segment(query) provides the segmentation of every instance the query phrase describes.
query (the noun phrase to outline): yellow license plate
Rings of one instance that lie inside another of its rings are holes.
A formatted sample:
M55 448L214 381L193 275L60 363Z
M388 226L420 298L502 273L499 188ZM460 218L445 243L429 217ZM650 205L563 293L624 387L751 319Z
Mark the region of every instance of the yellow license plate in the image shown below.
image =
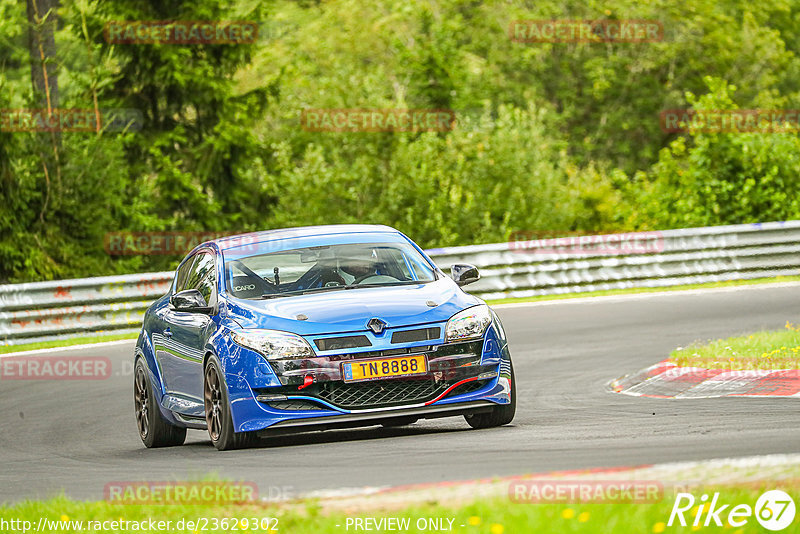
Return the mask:
M385 359L348 362L342 363L342 375L345 382L404 376L422 374L427 373L427 362L424 355L418 355L414 356L409 356Z

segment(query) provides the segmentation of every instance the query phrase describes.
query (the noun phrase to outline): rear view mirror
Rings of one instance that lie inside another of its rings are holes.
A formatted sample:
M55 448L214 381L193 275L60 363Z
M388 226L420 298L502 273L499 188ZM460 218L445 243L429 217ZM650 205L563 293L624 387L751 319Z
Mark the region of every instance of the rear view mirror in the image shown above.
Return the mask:
M455 282L460 286L464 286L480 280L480 275L478 269L474 265L466 264L455 264L451 266L451 275Z
M187 289L173 294L170 298L170 303L173 309L180 311L203 313L210 313L211 309L200 291L196 289Z

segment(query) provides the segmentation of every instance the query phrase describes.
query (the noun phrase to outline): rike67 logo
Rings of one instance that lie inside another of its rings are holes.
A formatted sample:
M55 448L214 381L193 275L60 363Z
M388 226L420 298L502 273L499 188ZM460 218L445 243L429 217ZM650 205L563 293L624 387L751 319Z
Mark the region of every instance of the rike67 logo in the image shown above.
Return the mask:
M723 504L719 502L719 493L714 493L710 501L708 494L703 494L696 505L696 498L691 493L678 493L668 521L667 526L672 526L676 520L682 526L687 526L687 520L683 515L688 515L690 522L695 505L697 510L692 523L693 527L723 526L742 527L754 516L758 523L764 528L771 531L781 531L793 523L796 512L796 507L794 501L786 492L779 490L770 490L762 494L757 500L754 508L747 504Z

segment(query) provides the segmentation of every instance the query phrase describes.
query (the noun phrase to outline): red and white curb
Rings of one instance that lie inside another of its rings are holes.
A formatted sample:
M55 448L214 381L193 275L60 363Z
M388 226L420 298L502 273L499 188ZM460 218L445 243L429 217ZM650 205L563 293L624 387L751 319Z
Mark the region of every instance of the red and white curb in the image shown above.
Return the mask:
M710 369L695 367L682 367L671 361L665 360L657 364L638 372L612 381L609 385L613 392L643 397L685 399L696 398L739 397L800 397L800 369L756 370L740 370Z
M528 482L559 482L592 481L604 482L617 481L623 482L648 481L661 483L666 498L676 491L686 491L690 488L737 484L756 484L773 481L777 486L782 481L797 479L800 474L800 454L777 454L768 455L630 466L585 469L496 477L472 480L452 481L393 486L328 489L304 494L299 497L315 499L323 509L336 509L354 513L360 511L379 509L383 510L400 509L416 503L436 501L440 505L457 505L494 498L508 496L510 485Z

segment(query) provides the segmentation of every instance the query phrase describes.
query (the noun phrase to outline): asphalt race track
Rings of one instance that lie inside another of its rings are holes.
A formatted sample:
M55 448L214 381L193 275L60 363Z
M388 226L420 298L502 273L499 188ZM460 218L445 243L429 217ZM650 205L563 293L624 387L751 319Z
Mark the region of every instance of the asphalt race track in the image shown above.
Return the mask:
M800 452L800 398L669 400L638 398L607 392L608 380L640 369L666 357L671 349L698 340L739 334L758 329L782 329L786 321L800 322L800 285L792 285L557 302L540 305L516 305L497 308L509 335L517 378L519 401L516 419L510 427L472 431L461 418L438 419L396 429L371 428L273 438L258 449L216 452L204 431L190 431L184 447L146 450L137 436L133 412L131 364L133 342L58 353L108 356L115 367L111 379L95 381L0 381L0 502L65 494L75 498L100 499L108 482L197 478L211 472L229 479L257 482L263 497L271 487L289 487L294 494L324 489L407 484L595 467L605 467L762 454Z

